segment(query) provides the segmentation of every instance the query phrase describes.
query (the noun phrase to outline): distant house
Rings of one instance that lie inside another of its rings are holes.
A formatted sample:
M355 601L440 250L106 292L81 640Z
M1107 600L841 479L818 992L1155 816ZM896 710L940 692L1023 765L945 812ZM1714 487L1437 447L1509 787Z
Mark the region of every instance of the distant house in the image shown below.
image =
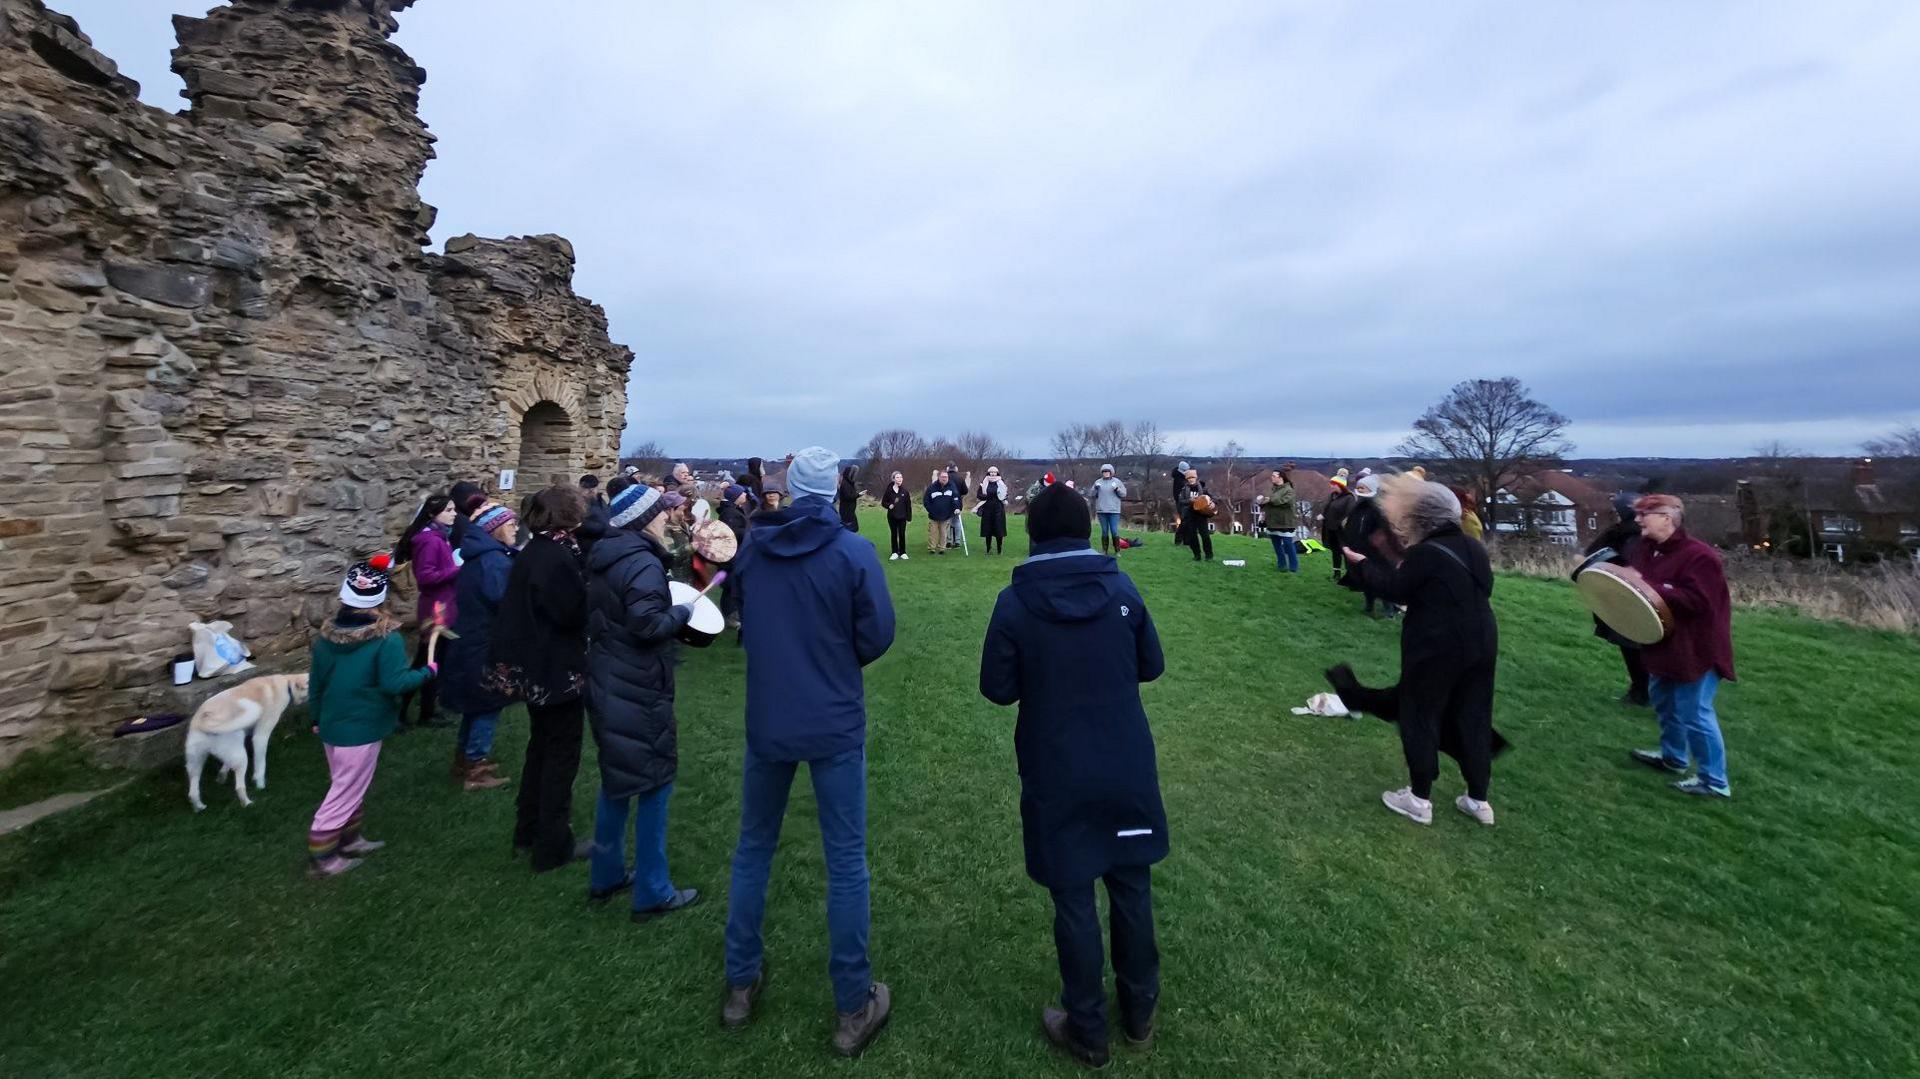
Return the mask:
M1877 481L1873 461L1865 458L1853 462L1845 484L1813 488L1808 495L1808 526L1824 555L1843 562L1867 549L1903 548L1920 560L1920 514L1891 500Z
M1529 474L1496 491L1490 507L1491 529L1501 535L1537 537L1564 546L1583 547L1614 521L1611 495L1567 470L1548 469Z

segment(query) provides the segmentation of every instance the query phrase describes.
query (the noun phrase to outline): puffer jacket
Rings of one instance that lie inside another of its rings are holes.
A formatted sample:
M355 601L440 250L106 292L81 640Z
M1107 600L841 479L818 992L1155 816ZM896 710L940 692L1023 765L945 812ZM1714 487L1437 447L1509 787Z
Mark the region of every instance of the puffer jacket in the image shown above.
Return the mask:
M664 563L666 549L650 536L628 529L616 529L598 540L588 559L588 605L587 706L596 743L603 790L613 799L649 794L674 780L677 768L677 727L674 715L676 635L691 616L691 607L672 605Z

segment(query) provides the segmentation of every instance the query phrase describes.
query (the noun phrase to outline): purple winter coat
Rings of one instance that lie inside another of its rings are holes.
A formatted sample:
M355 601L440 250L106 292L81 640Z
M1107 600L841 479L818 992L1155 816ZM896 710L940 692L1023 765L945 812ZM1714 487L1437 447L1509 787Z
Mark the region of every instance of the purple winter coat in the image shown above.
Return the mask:
M411 558L414 575L419 590L417 616L424 623L435 614L437 604L442 621L451 626L457 614L456 601L456 584L459 571L447 536L436 527L430 526L415 533L411 539Z

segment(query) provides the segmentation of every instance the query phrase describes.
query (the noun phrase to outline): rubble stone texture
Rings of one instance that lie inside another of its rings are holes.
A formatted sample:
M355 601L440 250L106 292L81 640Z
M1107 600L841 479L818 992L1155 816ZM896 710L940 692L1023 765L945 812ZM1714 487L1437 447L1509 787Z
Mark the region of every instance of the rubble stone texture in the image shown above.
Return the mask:
M435 142L417 112L424 72L389 39L408 0L240 0L197 19L177 16L173 70L184 79L189 107L176 115L150 107L72 20L33 0L0 0L0 763L62 730L98 731L162 698L168 659L188 647L188 622L226 619L263 656L303 648L351 561L389 545L422 494L466 477L491 485L503 468L519 471L518 491L615 465L631 351L610 341L604 311L571 291L574 251L560 236L450 239L442 256L423 251L434 216L416 189Z

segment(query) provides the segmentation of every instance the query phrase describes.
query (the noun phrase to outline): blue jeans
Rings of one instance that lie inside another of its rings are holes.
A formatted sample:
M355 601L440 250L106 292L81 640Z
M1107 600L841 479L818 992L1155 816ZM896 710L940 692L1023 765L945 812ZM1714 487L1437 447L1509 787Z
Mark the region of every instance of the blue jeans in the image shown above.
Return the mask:
M462 715L458 738L466 758L470 761L476 761L491 755L501 711L496 710L490 712Z
M1720 679L1717 672L1710 671L1697 681L1682 683L1658 676L1649 677L1649 693L1660 724L1662 753L1668 764L1684 768L1691 759L1702 779L1717 786L1727 785L1725 747L1718 724L1714 701Z
M1120 514L1116 512L1109 513L1104 512L1098 514L1101 537L1103 541L1118 539Z
M828 874L827 915L830 942L829 967L837 1010L845 1015L866 1005L873 980L867 950L870 921L869 872L865 856L866 799L864 746L838 755L807 762L813 786ZM745 755L739 842L733 860L725 943L726 981L732 988L750 986L759 975L763 960L762 926L769 875L797 762L762 760L749 747Z
M638 807L633 819L634 865L633 910L642 911L673 900L677 892L668 873L666 844L668 805L672 789L672 783L635 798L611 798L603 786L597 800L589 882L593 891L606 891L620 884L626 872L624 832L630 809Z
M1269 535L1275 551L1277 569L1289 572L1298 572L1299 567L1296 543L1294 537L1270 533Z

